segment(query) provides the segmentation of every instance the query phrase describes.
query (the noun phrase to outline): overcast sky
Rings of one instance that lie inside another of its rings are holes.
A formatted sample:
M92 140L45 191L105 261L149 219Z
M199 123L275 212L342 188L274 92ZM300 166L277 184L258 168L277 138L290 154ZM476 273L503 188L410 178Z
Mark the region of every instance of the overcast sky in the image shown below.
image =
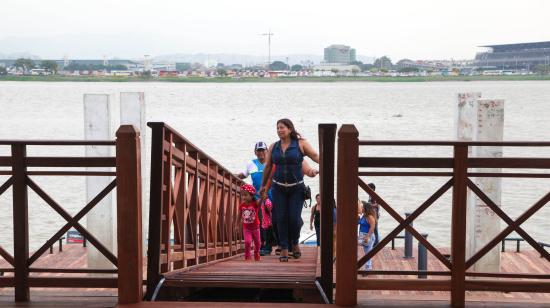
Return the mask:
M267 55L267 39L259 35L271 29L274 34L272 41L272 54L322 54L324 47L336 43L351 45L360 55L373 56L389 55L394 61L402 58L419 59L461 59L472 58L480 45L550 40L550 0L504 0L500 1L478 0L444 1L440 0L331 1L281 0L272 1L250 0L217 1L211 0L190 1L100 0L3 0L0 15L0 54L27 52L46 58L61 58L65 55L74 58L128 57L137 58L145 54L158 55L177 53L227 53L257 55Z

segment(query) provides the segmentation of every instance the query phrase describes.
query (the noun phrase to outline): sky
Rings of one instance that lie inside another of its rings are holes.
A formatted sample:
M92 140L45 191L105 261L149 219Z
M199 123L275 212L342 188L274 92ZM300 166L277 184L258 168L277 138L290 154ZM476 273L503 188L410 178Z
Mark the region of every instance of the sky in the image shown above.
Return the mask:
M302 54L322 55L324 47L333 44L344 44L355 48L359 55L379 57L385 54L395 61L404 58L415 59L471 59L482 45L550 40L549 19L550 1L542 0L463 0L459 1L433 0L338 1L280 0L275 1L247 0L220 1L212 0L189 1L95 0L3 0L0 12L0 55L25 52L44 58L103 58L139 58L146 54L154 56L170 54L220 53L262 56L268 54L267 37L259 35L271 29L273 33L271 55Z

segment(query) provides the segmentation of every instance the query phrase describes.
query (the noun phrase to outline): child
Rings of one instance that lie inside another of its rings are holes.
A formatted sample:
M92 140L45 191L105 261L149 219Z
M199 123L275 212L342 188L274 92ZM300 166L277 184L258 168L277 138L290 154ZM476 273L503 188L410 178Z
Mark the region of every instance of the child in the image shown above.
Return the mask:
M255 199L256 190L251 184L244 184L241 188L243 198L243 202L240 206L241 216L243 224L243 229L245 244L245 260L251 260L250 251L252 241L254 241L254 258L256 261L260 261L260 255L259 251L261 246L260 239L260 222L258 218L258 211L260 210L259 201Z
M271 254L272 250L272 245L274 241L273 230L272 231L273 225L272 204L269 199L265 199L261 204L261 230L260 228L261 236L262 246L264 250L260 250L260 255L267 255Z
M375 238L374 233L376 222L376 213L371 203L366 202L362 201L362 215L360 215L358 223L360 227L358 239L359 243L362 247L365 254L369 253L372 249L374 245ZM372 270L372 258L366 262L364 270Z

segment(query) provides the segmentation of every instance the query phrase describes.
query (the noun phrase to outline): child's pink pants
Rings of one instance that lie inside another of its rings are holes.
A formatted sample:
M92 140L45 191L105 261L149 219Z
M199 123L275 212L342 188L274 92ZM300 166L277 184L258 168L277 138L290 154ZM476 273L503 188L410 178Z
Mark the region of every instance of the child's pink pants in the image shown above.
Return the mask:
M260 229L258 228L254 229L250 229L244 226L243 230L244 234L245 248L245 258L250 258L250 250L252 241L254 241L254 251L255 255L258 255L259 253L260 248L261 244L260 239Z

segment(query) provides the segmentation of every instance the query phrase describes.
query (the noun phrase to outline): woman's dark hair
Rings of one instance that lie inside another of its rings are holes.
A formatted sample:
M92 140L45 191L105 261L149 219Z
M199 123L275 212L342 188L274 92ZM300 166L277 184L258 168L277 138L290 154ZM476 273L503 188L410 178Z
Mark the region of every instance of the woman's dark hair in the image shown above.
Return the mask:
M361 201L362 203L363 210L366 216L371 215L376 219L376 212L373 206L372 207L372 203L364 201Z
M320 195L318 192L315 197L321 196Z
M286 118L284 118L277 121L277 125L280 124L282 124L291 130L290 136L292 140L293 139L297 140L302 139L301 135L297 132L291 120Z
M374 183L369 183L368 185L371 189L375 191L376 189L376 187Z

